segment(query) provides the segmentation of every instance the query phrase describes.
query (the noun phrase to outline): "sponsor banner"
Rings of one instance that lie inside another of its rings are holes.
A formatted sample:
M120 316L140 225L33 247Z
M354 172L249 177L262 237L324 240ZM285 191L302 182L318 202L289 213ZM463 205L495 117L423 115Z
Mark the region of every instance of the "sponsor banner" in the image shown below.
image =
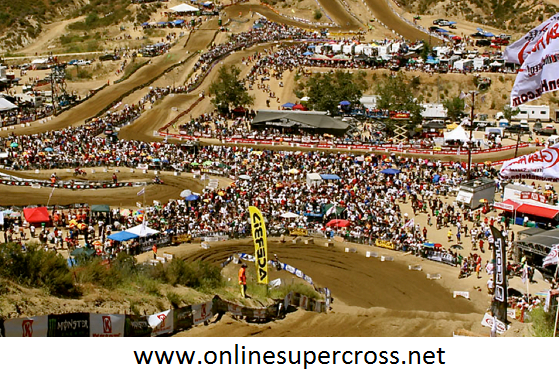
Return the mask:
M504 323L507 323L507 279L506 270L507 266L506 261L506 249L505 240L501 232L495 227L491 225L491 232L494 239L493 245L493 260L495 264L495 269L493 274L494 286L494 294L492 304L492 309L496 319Z
M456 264L456 258L453 257L450 253L442 252L428 252L427 257L430 260L439 262L447 264L453 266Z
M173 322L173 310L168 310L152 315L148 316L148 322L152 329L152 336L155 336L172 333L174 329Z
M516 107L520 105L539 98L545 93L558 90L559 80L559 39L559 19L556 19L550 23L545 32L538 36L532 48L526 51L527 55L518 73L511 92L511 106Z
M125 315L105 314L90 314L90 337L124 337L125 321Z
M559 148L555 147L550 147L534 153L515 158L504 162L499 174L504 178L508 178L533 177L549 179L559 179Z
M309 306L309 299L307 296L303 295L302 294L299 298L299 307L304 309L307 310Z
M547 202L547 200L545 196L539 193L531 192L521 192L520 194L520 198L523 199L528 199L536 201L536 202L545 203Z
M384 240L376 239L375 241L375 245L379 247L390 249L394 250L394 245L392 242Z
M485 313L485 314L481 322L481 325L491 328L493 327L494 318L489 313ZM511 327L509 326L511 325L507 326L507 325L496 318L495 319L496 323L497 321L496 329L497 333L502 334Z
M303 228L289 228L289 231L290 235L295 236L308 236L308 230Z
M125 337L150 337L152 333L152 328L148 321L148 317L146 316L126 315L125 322Z
M235 316L239 317L243 316L243 308L242 306L231 303L228 303L227 306L227 311Z
M90 335L89 313L71 313L73 314L53 315L48 315L48 337L89 337Z
M174 330L182 330L190 328L193 324L193 313L192 306L187 306L179 308L173 310L174 320Z
M43 316L29 317L25 318L9 319L4 321L4 332L3 336L8 337L47 337L48 331L48 315Z
M209 320L213 315L212 304L213 306L213 300L208 302L192 306L193 319L193 323L196 324L200 324L205 322Z
M264 219L259 209L250 205L249 210L250 215L252 232L255 248L257 280L258 284L268 284L267 241L266 229Z
M536 44L546 33L559 19L559 12L538 26L532 29L525 35L507 47L504 52L503 57L507 62L523 65L525 60L529 54L531 54L533 49Z
M552 246L552 248L547 256L544 258L543 263L543 267L546 267L550 265L557 264L559 263L559 244L557 244Z
M462 298L470 299L470 297L469 292L465 291L454 291L453 294L453 298L457 298L459 296L464 297Z

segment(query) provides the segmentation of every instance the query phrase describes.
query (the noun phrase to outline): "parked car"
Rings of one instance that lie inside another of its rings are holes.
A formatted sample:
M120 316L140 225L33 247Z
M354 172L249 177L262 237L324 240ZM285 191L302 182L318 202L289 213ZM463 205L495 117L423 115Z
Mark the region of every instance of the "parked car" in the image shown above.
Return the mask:
M120 57L116 55L112 54L107 54L100 57L99 58L100 61L119 60L120 58Z
M74 59L70 61L66 64L69 65L75 65L77 64L79 60L75 59Z
M527 124L515 124L506 128L506 130L507 132L516 134L520 132L521 133L528 133L530 132L529 128Z
M479 47L484 47L489 46L491 45L491 41L486 39L478 39L480 40L476 40L475 45Z
M79 66L90 65L91 63L91 61L89 60L80 60L75 64Z
M433 21L433 24L436 25L441 25L441 22L448 22L447 20L441 19L437 19Z
M557 131L553 124L547 124L545 127L541 128L541 124L540 123L540 128L538 129L537 130L535 124L534 127L533 131L538 135L544 135L549 136L558 134L557 133Z

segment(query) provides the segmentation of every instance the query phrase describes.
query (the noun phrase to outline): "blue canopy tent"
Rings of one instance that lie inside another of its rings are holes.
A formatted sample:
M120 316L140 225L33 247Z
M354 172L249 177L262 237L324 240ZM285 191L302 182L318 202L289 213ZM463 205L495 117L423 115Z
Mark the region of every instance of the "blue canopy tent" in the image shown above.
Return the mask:
M396 169L388 168L390 169L387 169L380 171L380 173L388 175L396 175L402 172L400 170Z
M121 242L126 241L140 237L138 235L128 232L124 231L120 231L122 232L115 233L107 237L109 238L109 239Z
M181 19L177 20L176 20L171 23L175 26L177 26L183 24L185 21Z
M344 100L345 101L341 101L340 104L340 105L344 106L348 106L352 104L348 101Z
M314 55L314 53L309 51L305 52L304 51L303 56L310 56Z
M143 22L141 26L144 27L148 27L149 26L149 22L144 22L144 24Z
M339 180L341 179L338 175L330 174L320 174L320 177L324 180Z
M282 105L283 108L288 108L290 109L294 107L296 105L294 104L289 102L287 103Z
M194 201L199 199L200 198L199 196L194 194L191 194L184 198L185 201Z
M438 28L436 31L440 33L449 33L449 31L441 28Z

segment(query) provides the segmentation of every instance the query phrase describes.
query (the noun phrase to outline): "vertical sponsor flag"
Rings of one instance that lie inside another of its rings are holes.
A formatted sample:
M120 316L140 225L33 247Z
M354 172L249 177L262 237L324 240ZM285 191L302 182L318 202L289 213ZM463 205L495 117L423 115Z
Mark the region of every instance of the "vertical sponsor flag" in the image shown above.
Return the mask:
M549 29L559 18L559 12L538 26L529 31L526 35L521 38L507 47L503 55L504 59L508 62L522 65L527 57L531 52L537 42Z
M516 107L527 102L537 99L544 93L558 90L559 78L559 14L541 25L541 29L536 31L532 34L534 38L524 43L522 49L518 53L522 65L518 72L511 94L511 106ZM514 42L510 54L514 52Z
M259 209L250 205L249 210L253 238L255 247L256 267L257 277L258 283L264 284L268 284L267 247L267 239L265 223L262 214Z
M559 263L559 244L555 244L557 245L553 245L551 250L549 254L545 257L543 263L543 267L546 267L550 265L557 264Z
M328 209L325 215L327 217L332 214L336 212L336 203L334 203L330 209Z
M492 307L494 316L500 321L506 324L507 322L507 295L506 272L506 251L505 240L501 232L497 228L492 226L491 228L491 232L494 239L493 248L493 258L495 265L494 274L494 295Z

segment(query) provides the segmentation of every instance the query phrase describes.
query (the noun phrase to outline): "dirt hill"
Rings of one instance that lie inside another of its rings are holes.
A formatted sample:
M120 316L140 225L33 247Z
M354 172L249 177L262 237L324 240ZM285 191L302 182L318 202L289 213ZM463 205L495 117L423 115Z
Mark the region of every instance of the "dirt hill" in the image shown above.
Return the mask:
M489 1L483 0L447 0L443 1L435 0L398 0L399 5L403 7L408 11L418 14L435 15L450 18L456 17L481 24L509 30L513 32L524 32L556 13L559 9L556 1L530 0L493 0Z

